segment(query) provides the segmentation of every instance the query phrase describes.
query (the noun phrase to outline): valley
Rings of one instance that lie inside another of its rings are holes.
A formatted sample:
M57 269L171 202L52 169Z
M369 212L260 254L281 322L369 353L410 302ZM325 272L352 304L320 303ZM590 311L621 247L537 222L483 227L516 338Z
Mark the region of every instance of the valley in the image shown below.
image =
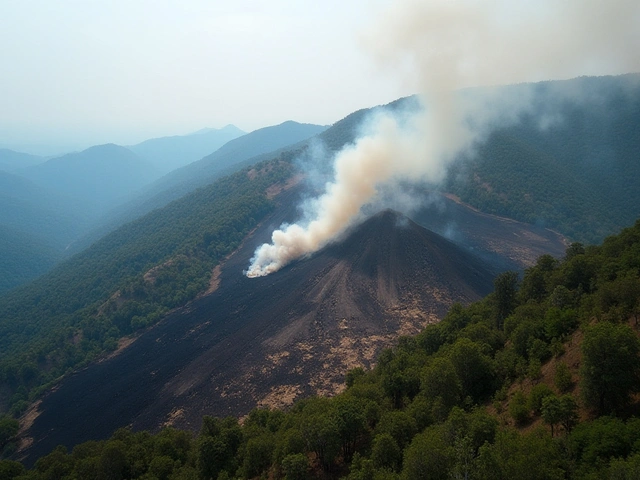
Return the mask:
M216 289L170 314L116 356L97 363L64 378L61 383L43 398L31 427L23 433L23 454L29 462L60 444L72 445L94 438L106 438L118 427L131 426L134 430L147 429L153 431L168 425L193 431L200 429L203 415L244 416L255 406L283 408L308 395L333 395L344 389L344 373L357 366L371 368L380 352L395 343L399 335L416 335L425 325L439 321L454 302L469 303L491 292L494 275L507 267L522 269L542 253L560 256L566 247L562 238L553 232L481 213L443 197L413 216L435 230L452 233L454 224L458 243L449 241L393 211L381 212L351 231L345 239L268 277L249 279L242 274L257 245L268 240L271 231L285 221L295 220L301 189L296 186L276 196L278 206L219 268Z

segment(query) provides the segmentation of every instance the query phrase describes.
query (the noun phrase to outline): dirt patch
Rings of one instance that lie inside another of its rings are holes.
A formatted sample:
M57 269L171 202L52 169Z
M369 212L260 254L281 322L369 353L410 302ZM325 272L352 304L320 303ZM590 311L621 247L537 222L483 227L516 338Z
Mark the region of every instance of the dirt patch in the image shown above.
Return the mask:
M156 266L147 271L143 276L144 281L152 285L155 284L158 275L161 270L167 267L174 265L177 259L171 259Z
M19 418L20 427L18 433L18 439L19 439L17 452L19 453L25 450L33 444L34 439L27 434L29 430L41 412L39 408L42 402L40 399L32 404L26 412Z
M580 397L580 387L577 381L582 358L580 350L583 336L582 331L578 330L564 343L564 353L547 361L541 368L541 377L535 380L527 378L520 382L513 383L507 392L507 400L500 403L500 414L496 409L494 404L488 407L489 412L499 417L502 423L517 428L522 431L529 431L541 426L546 426L540 416L532 416L530 421L526 425L517 426L509 415L509 404L514 395L519 391L523 392L525 396L529 396L533 387L539 384L545 384L558 395L563 394L555 387L555 373L558 363L565 363L568 367L574 383L567 393L572 394L577 401ZM582 407L578 409L580 421L584 421L590 419L590 412Z
M222 267L219 263L213 270L209 283L207 290L201 295L208 295L214 292L219 288L220 284L220 276L222 271Z
M268 199L272 199L283 192L290 189L295 186L299 184L303 179L305 175L299 174L290 177L285 183L279 183L272 185L266 189L266 195Z
M257 406L260 408L283 409L292 405L296 399L302 392L299 385L281 385L273 388L267 395L257 402Z
M170 427L174 426L177 421L183 417L184 417L184 410L179 408L172 410L168 416L168 417L167 421L163 424L163 427Z

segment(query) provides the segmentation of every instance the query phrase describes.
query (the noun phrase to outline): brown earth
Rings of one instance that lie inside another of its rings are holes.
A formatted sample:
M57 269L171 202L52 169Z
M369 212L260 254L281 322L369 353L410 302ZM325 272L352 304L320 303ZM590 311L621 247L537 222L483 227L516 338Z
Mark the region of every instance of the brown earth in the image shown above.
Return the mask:
M247 239L236 253L214 272L211 293L172 313L118 354L67 377L56 389L45 396L31 425L23 430L25 448L21 453L28 464L60 444L70 447L83 441L108 437L118 427L155 430L167 425L198 431L203 415L243 415L256 406L286 407L299 397L315 394L328 395L341 391L345 371L356 366L370 367L382 348L392 345L399 335L417 333L425 324L439 320L453 302L471 302L491 291L493 274L503 269L526 266L538 252L556 254L563 249L562 238L550 232L482 214L444 198L434 211L433 205L415 215L418 220L450 233L457 244L423 228L395 212L383 211L353 230L346 239L267 277L249 279L242 274L257 245L269 239L271 231L285 221L294 219L298 190L291 188L277 196L282 206Z

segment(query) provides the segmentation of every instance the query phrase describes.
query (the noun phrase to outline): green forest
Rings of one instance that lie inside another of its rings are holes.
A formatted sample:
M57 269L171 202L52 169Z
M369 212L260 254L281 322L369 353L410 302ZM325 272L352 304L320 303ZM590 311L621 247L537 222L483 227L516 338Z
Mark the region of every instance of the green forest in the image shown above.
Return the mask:
M212 270L224 257L236 249L242 240L275 206L265 193L268 187L288 179L292 173L291 160L295 151L224 178L120 228L34 282L10 292L0 298L0 413L19 416L32 401L64 374L116 349L119 339L155 323L167 312L186 303L207 288Z
M600 243L607 236L633 223L640 215L640 194L633 179L640 177L640 97L637 86L631 88L624 80L637 81L637 75L603 78L581 78L564 82L544 82L528 87L504 87L514 89L524 88L522 95L526 95L526 88L533 88L535 101L540 107L522 116L518 124L493 131L472 156L461 160L450 171L444 188L480 210L555 229L575 241L592 244ZM569 91L581 92L583 100L577 101L554 97L554 88L565 88ZM539 124L549 108L554 119L544 128Z
M597 246L570 245L562 261L544 255L522 275L507 271L496 278L494 292L482 300L465 307L456 303L441 322L427 327L415 337L401 337L396 347L383 351L371 372L358 368L345 372L346 391L333 398L311 398L299 401L288 411L255 409L245 419L205 417L199 434L167 428L155 434L120 429L108 440L86 442L68 451L60 446L27 471L19 462L0 461L0 479L174 479L284 478L289 480L311 478L384 479L635 479L640 477L640 342L638 334L640 310L640 221ZM4 442L11 442L12 420L5 418L0 424Z

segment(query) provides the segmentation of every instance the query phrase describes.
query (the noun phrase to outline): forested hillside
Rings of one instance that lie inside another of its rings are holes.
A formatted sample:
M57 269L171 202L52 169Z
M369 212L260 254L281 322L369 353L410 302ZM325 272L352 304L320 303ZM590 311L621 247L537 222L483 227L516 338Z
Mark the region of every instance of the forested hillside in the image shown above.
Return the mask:
M554 228L576 241L599 243L606 236L633 222L640 214L640 193L637 188L637 180L640 176L640 74L615 77L587 77L561 82L545 82L537 84L510 87L515 90L533 88L534 109L522 117L518 125L494 131L480 147L475 157L451 170L446 188L477 208L531 223L537 223Z
M272 207L265 190L291 176L291 157L282 157L255 167L250 176L247 169L217 182L119 229L39 279L0 298L0 409L18 415L39 392L62 374L116 348L120 337L153 323L171 308L183 305L206 287L213 268L223 257L235 249L244 237Z
M494 293L469 307L454 306L442 322L429 326L415 337L402 337L396 348L384 351L373 370L354 369L344 373L348 390L334 398L312 398L296 403L290 411L255 410L240 424L236 418L206 418L198 436L168 428L155 435L121 429L108 441L84 443L67 453L63 447L40 459L29 472L16 462L1 463L5 478L37 479L54 478L151 478L192 479L251 478L442 479L455 478L496 479L635 479L640 471L640 431L638 414L640 385L640 344L637 321L640 310L640 221L595 248L572 244L562 262L545 255L519 279L510 271L496 278ZM5 438L12 432L10 422L6 421ZM535 385L526 394L521 385ZM554 375L545 374L553 363Z
M0 225L0 295L17 286L28 282L49 270L59 261L61 256L60 252L44 239Z
M277 150L287 147L291 150L298 149L292 145L305 140L325 130L324 126L305 124L290 121L282 124L259 129L232 140L228 142L215 151L163 177L154 183L142 194L140 198L131 203L133 208L137 207L138 212L145 212L160 207L198 188L211 183L217 179L234 171L233 167L237 165L246 166L242 163L262 154L270 154Z
M0 200L2 207L0 211L0 224L15 230L46 238L52 245L63 248L90 223L90 214L85 206L68 197L39 186L28 180L17 175L0 171Z

